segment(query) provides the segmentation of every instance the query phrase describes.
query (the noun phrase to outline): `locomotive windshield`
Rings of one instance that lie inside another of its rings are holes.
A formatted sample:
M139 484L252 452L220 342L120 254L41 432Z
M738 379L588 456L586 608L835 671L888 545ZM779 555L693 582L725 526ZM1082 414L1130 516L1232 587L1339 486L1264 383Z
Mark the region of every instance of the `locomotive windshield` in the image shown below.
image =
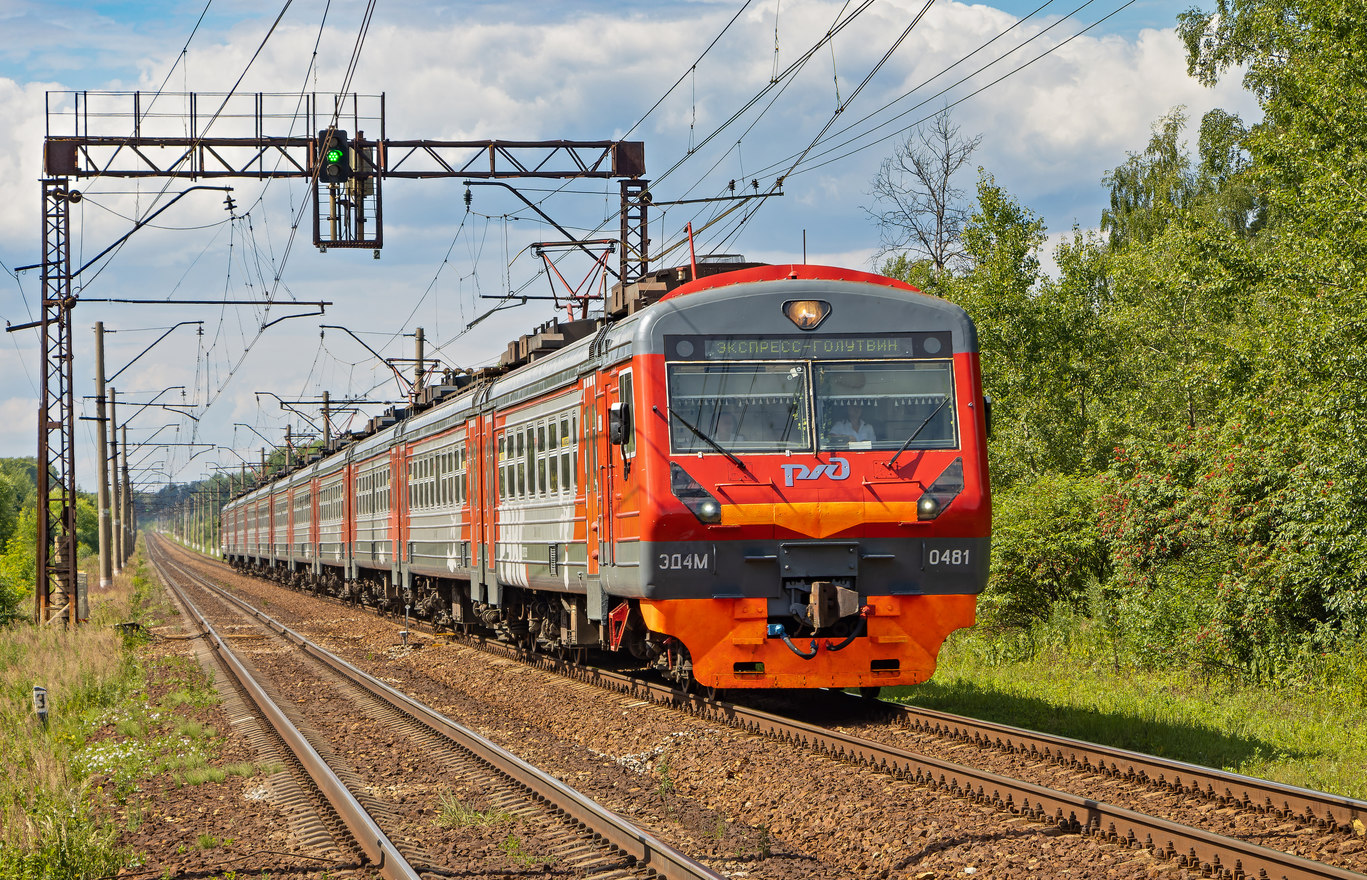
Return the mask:
M954 448L956 444L952 365L950 361L893 361L825 363L815 365L815 401L822 448L875 449L898 449L915 435L908 445L909 449Z
M810 397L807 365L800 363L771 362L760 364L738 363L699 363L671 364L669 370L670 408L680 419L674 420L671 429L672 448L676 453L713 452L713 448L679 421L686 421L713 440L717 445L731 452L776 452L811 449L808 401Z
M674 453L717 452L707 439L726 451L737 454L813 450L813 413L819 449L897 450L909 441L909 449L952 448L957 445L951 360L886 360L870 361L796 361L673 363L668 365L670 411L677 417L671 421L671 446Z

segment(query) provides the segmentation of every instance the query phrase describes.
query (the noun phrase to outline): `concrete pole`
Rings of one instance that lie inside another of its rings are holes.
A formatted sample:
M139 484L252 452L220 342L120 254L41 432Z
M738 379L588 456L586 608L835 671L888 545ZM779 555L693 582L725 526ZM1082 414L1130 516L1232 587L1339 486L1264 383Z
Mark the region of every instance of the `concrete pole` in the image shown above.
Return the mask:
M331 445L330 400L329 391L322 391L322 409L324 437L324 454L331 452Z
M116 417L116 389L111 386L108 390L110 439L109 452L111 467L110 476L111 496L111 532L112 566L115 574L121 573L125 556L123 550L124 541L122 495L119 477L119 451L118 428Z
M424 328L417 327L415 337L415 345L416 349L415 358L416 362L415 371L415 378L413 386L413 404L417 404L420 394L423 389L425 370L425 337Z
M127 424L121 426L123 481L123 518L125 533L123 550L125 563L132 556L135 548L137 531L135 526L131 479L128 458Z
M97 495L99 559L99 585L101 589L109 589L112 584L113 569L112 564L112 542L108 464L106 451L108 447L108 426L106 420L104 346L104 325L98 321L95 325L96 353L97 413L97 452L99 485Z

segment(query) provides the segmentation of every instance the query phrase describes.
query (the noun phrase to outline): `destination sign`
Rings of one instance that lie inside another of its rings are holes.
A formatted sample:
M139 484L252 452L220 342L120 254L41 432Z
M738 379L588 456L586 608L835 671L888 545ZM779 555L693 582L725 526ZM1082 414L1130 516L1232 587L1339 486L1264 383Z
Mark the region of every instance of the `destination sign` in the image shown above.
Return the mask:
M714 361L749 360L767 360L921 358L946 358L952 355L952 334L948 331L934 332L873 334L791 335L666 335L664 339L666 359L673 360Z

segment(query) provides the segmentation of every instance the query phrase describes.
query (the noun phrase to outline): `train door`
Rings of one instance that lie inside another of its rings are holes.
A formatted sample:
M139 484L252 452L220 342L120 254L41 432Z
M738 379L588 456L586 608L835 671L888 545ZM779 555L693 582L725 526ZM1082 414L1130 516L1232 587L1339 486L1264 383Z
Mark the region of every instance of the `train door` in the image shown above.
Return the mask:
M342 521L339 532L339 541L341 545L341 560L344 566L344 580L351 580L355 578L354 551L357 535L358 506L356 502L357 498L357 467L349 461L342 470Z
M633 410L633 372L627 369L607 379L602 397L604 410L602 423L605 427L601 434L599 470L603 479L603 509L601 533L603 537L602 562L612 566L637 564L639 529L634 488L640 476L633 472L636 450L635 414Z
M583 407L581 422L583 433L583 483L586 505L586 519L589 530L587 538L588 552L587 574L597 576L606 560L604 554L608 545L605 494L600 461L604 460L599 444L604 442L605 394L594 373L584 378Z
M387 541L390 550L391 584L397 584L400 573L400 563L404 558L406 532L403 528L407 513L407 490L408 492L406 449L396 444L390 451L388 464L389 470L388 519Z
M494 546L495 512L498 498L495 484L496 450L494 442L494 415L490 413L477 417L475 422L478 447L476 451L477 495L472 500L472 506L477 507L477 537L476 558L473 563L477 570L473 580L479 587L472 597L479 601L487 601L496 579Z

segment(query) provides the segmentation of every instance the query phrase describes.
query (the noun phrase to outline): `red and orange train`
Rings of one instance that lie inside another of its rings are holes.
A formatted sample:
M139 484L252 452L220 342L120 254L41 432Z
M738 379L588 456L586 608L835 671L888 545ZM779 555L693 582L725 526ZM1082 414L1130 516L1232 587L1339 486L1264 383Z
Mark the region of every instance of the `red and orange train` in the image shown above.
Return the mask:
M223 555L235 564L334 595L400 611L407 605L439 626L488 629L532 649L624 651L680 681L715 688L877 687L922 682L933 672L940 644L949 632L971 624L988 569L991 520L986 448L989 415L981 387L975 328L960 308L881 275L809 265L751 267L692 280L619 321L597 323L586 336L501 375L472 382L441 400L232 500L222 511Z

